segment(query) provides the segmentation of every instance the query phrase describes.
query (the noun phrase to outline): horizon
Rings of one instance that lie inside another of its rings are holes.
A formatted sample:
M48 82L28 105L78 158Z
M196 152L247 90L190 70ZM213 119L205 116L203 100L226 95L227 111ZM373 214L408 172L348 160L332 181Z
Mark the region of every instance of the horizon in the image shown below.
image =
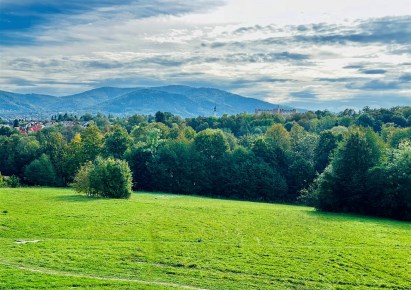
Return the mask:
M66 3L50 0L40 4L33 0L27 0L16 3L10 0L0 2L0 55L0 90L24 94L71 95L102 87L134 88L173 85L214 88L272 103L310 110L328 110L336 113L349 107L358 110L366 106L373 108L411 105L411 4L409 0L395 0L387 7L386 1L350 0L339 3L316 0L309 3L293 0L286 5L269 1L198 0L188 4L178 0L134 1L129 0L117 1L112 0L83 2L76 0Z

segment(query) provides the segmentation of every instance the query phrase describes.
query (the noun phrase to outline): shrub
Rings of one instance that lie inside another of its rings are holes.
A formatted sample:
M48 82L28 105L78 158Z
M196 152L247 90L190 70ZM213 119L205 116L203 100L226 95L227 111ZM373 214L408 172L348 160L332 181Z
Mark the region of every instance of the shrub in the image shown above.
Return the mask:
M89 175L93 165L91 162L87 162L87 163L80 167L74 179L73 185L78 192L83 192L89 195L94 195L89 191L91 191Z
M7 186L13 188L20 187L21 183L20 182L20 178L14 175L13 175L9 177L6 181Z
M3 176L0 171L0 187L9 187L14 188L19 187L21 183L20 184L20 179L16 176L15 175L8 177L10 176Z
M112 198L129 198L131 194L132 176L130 169L126 161L111 158L105 159L98 157L93 163L89 162L82 166L76 175L73 185L78 192L83 192L90 196L98 196Z
M5 178L1 173L0 171L0 187L5 187L6 186L6 182Z

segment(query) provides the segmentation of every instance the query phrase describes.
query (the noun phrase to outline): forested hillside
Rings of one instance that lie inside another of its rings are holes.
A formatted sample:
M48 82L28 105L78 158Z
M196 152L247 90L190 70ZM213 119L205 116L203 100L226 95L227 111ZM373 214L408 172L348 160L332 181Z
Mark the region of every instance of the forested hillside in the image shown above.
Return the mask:
M411 206L411 107L398 107L390 109L375 109L365 108L361 111L347 110L338 114L322 111L295 114L285 118L279 115L263 114L258 116L249 114L227 115L220 117L200 117L183 119L170 113L157 112L154 116L135 115L125 118L107 117L101 114L93 116L88 113L79 119L69 115L53 117L54 126L47 127L35 133L23 134L9 127L0 127L0 184L17 186L18 182L29 185L68 186L72 183L81 166L99 157L125 160L133 173L133 186L134 190L156 191L268 202L307 203L322 210L342 212L352 212L410 220ZM15 124L25 122L16 120Z
M102 87L77 94L58 97L56 96L33 94L17 94L0 90L0 115L9 118L32 116L41 117L48 116L61 112L74 112L79 115L88 112L101 112L118 116L128 116L134 114L153 114L157 111L166 111L184 117L204 116L245 113L254 113L255 109L271 109L276 105L261 100L245 97L222 90L211 88L196 88L188 86L172 85L168 86L140 88L128 88ZM290 109L291 107L281 105L281 108Z

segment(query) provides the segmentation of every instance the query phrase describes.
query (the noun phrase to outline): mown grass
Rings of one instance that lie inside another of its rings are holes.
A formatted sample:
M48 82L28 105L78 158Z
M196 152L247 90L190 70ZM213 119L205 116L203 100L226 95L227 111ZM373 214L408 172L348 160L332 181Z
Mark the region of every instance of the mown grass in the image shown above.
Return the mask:
M71 189L39 188L20 188L16 189L0 189L0 289L58 288L157 289L195 288L220 289L411 289L411 223L349 215L320 213L308 207L232 201L173 195L139 193L133 194L130 200L93 199L78 195ZM16 240L41 240L36 243L16 244Z

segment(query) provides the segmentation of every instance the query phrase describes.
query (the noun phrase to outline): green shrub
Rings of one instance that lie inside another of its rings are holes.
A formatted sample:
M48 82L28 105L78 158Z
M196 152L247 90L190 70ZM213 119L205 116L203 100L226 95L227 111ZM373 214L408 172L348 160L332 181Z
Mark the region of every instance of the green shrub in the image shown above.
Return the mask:
M18 177L14 175L12 176L10 176L6 181L6 185L9 187L13 188L20 187L21 184L20 181L19 177Z
M99 157L92 163L88 163L82 166L76 175L73 185L78 192L83 192L90 196L98 196L112 198L129 198L131 194L132 180L132 175L127 162L111 158L105 159Z
M14 176L3 176L0 171L0 187L8 187L15 188L20 186L21 185L20 180L17 176L13 175Z
M6 182L5 178L1 173L0 171L0 187L5 187L6 186Z

